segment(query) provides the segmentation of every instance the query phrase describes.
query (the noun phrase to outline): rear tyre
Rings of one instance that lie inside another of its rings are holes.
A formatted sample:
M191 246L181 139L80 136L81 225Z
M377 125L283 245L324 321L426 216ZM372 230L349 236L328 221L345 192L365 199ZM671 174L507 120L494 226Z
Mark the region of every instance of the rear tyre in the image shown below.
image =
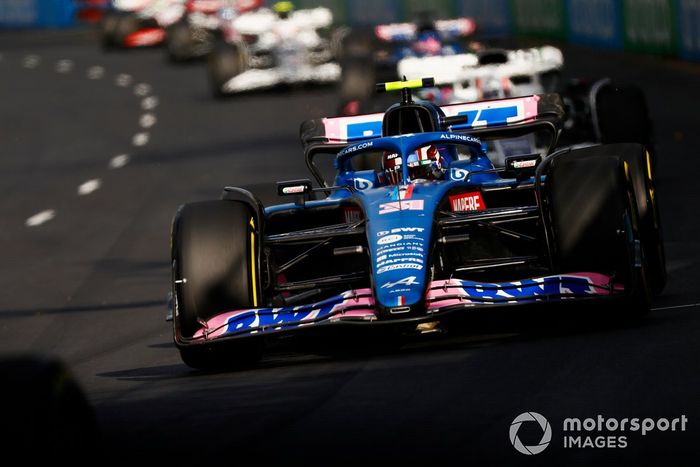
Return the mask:
M627 291L625 309L630 310L636 315L643 315L649 311L652 292L648 278L648 269L639 228L639 216L632 181L626 174L624 162L614 147L596 146L556 156L550 163L547 179L547 200L550 216L552 245L555 252L555 268L559 273L574 272L595 272L613 277L615 283L622 283Z
M608 151L619 155L629 166L628 172L635 196L636 203L639 215L639 228L640 238L643 246L648 267L648 278L652 290L655 295L660 294L665 287L667 280L667 274L663 238L658 207L657 195L653 181L652 156L646 149L638 144L617 144L606 146Z
M101 46L106 49L110 49L118 45L115 40L115 33L122 13L115 11L110 11L105 13L99 24L99 34Z
M171 62L177 63L185 61L192 58L194 45L192 31L187 20L174 23L166 29L166 45L168 56Z
M254 308L258 291L254 290L255 282L259 283L257 276L257 250L251 255L251 236L255 235L252 213L245 204L232 201L215 200L188 204L183 206L175 217L172 233L173 296L175 300L174 329L176 342L179 347L183 361L190 366L197 368L212 368L235 365L256 360L260 356L248 346L224 347L220 345L181 345L183 339L192 338L205 321L222 312L239 309Z
M113 40L114 46L119 47L124 47L126 44L126 39L131 35L140 29L140 24L139 19L135 14L127 13L119 16L114 29Z
M247 58L244 46L239 44L232 44L224 43L214 48L208 59L208 74L212 92L215 97L221 97L226 94L223 88L227 82L247 69Z
M617 86L611 82L607 82L599 87L594 97L593 117L597 123L601 143L607 144L612 143L636 143L640 144L649 150L652 162L652 169L655 169L655 148L653 134L653 126L644 92L636 86Z

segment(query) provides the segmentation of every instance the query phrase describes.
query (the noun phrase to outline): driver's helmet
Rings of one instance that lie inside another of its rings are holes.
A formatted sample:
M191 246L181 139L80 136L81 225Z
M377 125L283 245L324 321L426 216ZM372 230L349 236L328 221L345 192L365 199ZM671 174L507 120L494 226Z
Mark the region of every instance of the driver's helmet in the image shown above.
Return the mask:
M273 6L273 10L280 18L284 19L288 18L295 8L293 2L289 1L277 1Z
M398 153L385 152L382 159L382 167L387 183L393 185L397 185L401 183L403 179L402 166L402 159Z
M408 173L411 181L426 180L438 180L442 179L445 171L444 162L436 146L432 145L426 147L420 148L408 156L407 163ZM402 160L398 153L385 153L382 160L382 166L385 178L388 184L397 185L403 181Z

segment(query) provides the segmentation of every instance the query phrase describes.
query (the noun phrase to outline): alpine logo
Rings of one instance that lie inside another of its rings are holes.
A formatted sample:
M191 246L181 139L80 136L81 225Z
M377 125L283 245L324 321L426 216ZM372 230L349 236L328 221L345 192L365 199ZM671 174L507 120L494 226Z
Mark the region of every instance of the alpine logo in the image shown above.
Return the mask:
M451 207L454 212L465 212L486 210L486 208L480 192L471 192L450 196L449 199Z
M418 281L416 276L410 276L395 282L388 282L381 286L382 289L389 288L393 288L400 285L407 286L421 285Z

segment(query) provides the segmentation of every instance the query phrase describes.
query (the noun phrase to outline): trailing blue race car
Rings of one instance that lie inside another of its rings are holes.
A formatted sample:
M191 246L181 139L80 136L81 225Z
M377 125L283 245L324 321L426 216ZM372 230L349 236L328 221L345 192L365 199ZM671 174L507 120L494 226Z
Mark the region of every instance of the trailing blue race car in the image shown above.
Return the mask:
M359 328L419 333L436 329L444 320L457 319L471 309L586 300L617 300L640 315L649 310L651 297L665 285L665 262L648 152L638 144L597 145L578 149L556 147L564 113L559 95L542 95L439 107L429 102L414 102L409 89L433 85L430 79L382 84L382 90L401 90L403 100L383 113L307 121L300 127L306 162L319 187L306 180L277 183L280 196L293 196L295 202L264 208L254 195L240 188L226 187L220 200L192 203L179 207L172 226L172 310L175 342L185 363L198 369L258 359L263 341L303 333L328 333L340 329L359 332ZM489 157L493 142L522 141L525 136L538 143L499 162ZM334 168L333 180L327 179L331 161Z

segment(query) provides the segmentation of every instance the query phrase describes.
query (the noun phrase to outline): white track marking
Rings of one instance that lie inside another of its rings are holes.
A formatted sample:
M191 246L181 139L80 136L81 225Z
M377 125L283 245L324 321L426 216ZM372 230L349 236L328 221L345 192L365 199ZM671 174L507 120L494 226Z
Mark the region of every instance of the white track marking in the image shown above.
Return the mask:
M128 87L133 81L133 79L131 75L122 73L118 75L115 79L115 84L120 87Z
M139 122L142 128L150 128L154 126L157 122L157 118L155 115L151 113L146 113L148 114L143 114L140 118Z
M152 89L151 85L150 85L146 83L140 83L134 87L134 91L135 95L141 97L145 97L149 95L151 93Z
M56 214L55 210L49 209L50 210L45 210L38 213L30 217L24 222L27 227L33 227L38 226L53 219Z
M88 69L87 74L88 79L94 80L98 80L104 77L105 71L104 67L98 66L93 66Z
M100 179L92 179L85 182L78 187L77 193L82 196L90 194L97 190L101 187L102 183Z
M694 304L689 304L672 306L660 307L652 308L652 311L668 310L672 309L689 308L696 307L700 307L700 303L692 303Z
M130 157L126 154L122 154L114 157L110 160L109 164L109 168L112 169L118 169L123 167L127 165L130 159Z
M62 59L64 60L60 60L56 63L55 70L56 72L62 74L68 73L72 70L74 66L74 62L72 60L66 59Z
M141 101L141 106L143 110L152 110L156 108L159 104L159 100L158 97L154 96L150 96L145 98Z
M41 58L37 55L28 55L23 59L22 63L24 67L25 68L29 69L33 69L37 67L40 63Z
M150 140L150 136L148 132L141 132L143 133L138 133L133 136L132 140L132 144L135 146L142 146L146 145L149 141Z

